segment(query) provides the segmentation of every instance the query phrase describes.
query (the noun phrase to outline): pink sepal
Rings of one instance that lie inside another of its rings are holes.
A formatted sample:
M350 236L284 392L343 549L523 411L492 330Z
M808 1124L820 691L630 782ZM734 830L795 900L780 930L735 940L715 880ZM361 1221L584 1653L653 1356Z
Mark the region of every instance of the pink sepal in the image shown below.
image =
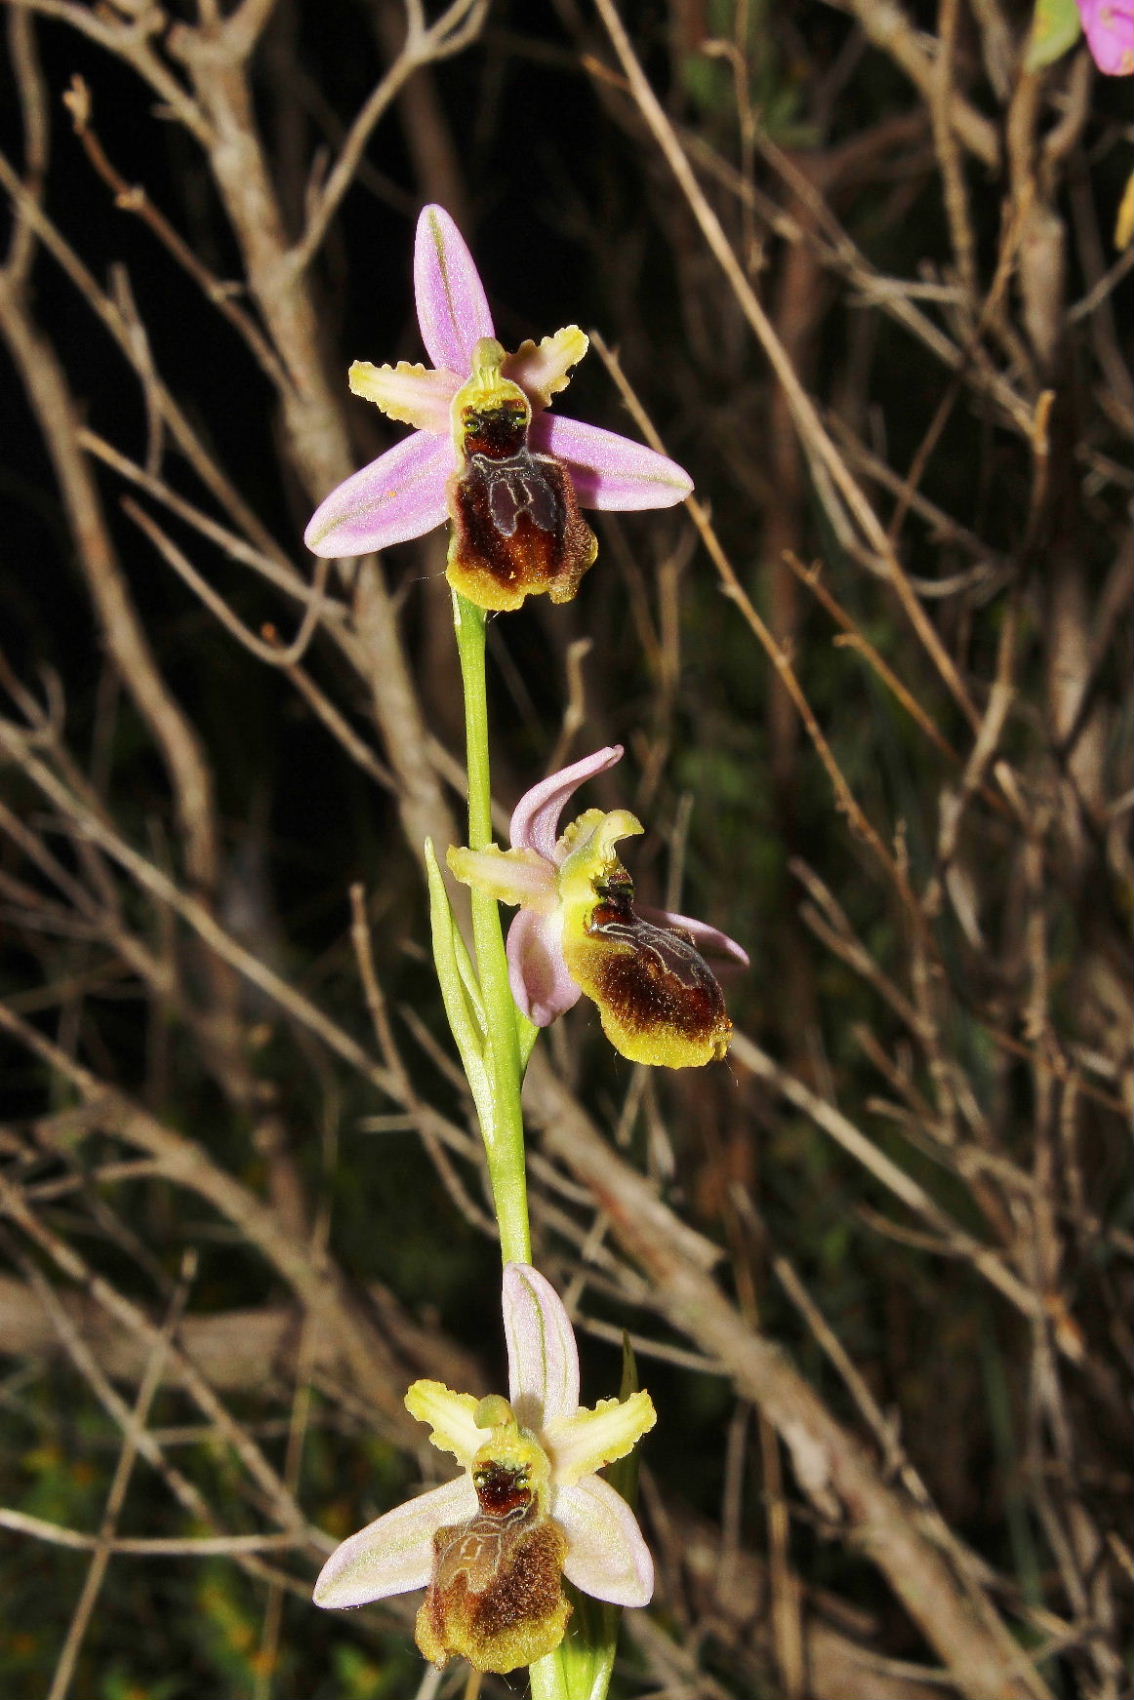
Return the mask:
M503 1273L502 1304L509 1365L509 1400L521 1425L539 1432L558 1419L575 1416L579 1403L579 1360L573 1330L565 1308L551 1284L532 1266L509 1262Z
M422 340L434 366L464 376L471 370L472 354L478 339L495 336L490 309L480 276L470 252L451 216L439 205L426 205L418 219L415 243L414 274L417 313Z

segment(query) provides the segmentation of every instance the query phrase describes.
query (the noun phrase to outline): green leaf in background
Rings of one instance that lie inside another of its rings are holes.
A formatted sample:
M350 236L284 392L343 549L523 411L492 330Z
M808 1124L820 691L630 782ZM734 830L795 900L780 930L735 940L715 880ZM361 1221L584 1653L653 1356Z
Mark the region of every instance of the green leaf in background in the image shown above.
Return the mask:
M1078 41L1082 28L1077 0L1037 0L1025 61L1025 68L1030 72L1038 71L1056 60Z

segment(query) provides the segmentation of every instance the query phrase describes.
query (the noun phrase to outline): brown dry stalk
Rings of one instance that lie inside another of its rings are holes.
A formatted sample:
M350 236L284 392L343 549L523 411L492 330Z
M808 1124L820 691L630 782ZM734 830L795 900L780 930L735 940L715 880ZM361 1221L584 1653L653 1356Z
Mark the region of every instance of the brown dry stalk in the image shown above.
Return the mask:
M12 282L0 275L0 327L35 408L54 467L87 580L111 654L163 756L170 774L179 824L186 844L186 864L193 882L205 893L214 890L218 867L212 777L199 737L168 688L134 607L103 516L101 502L88 463L76 444L80 420L61 366L50 343L42 336Z
M978 713L952 659L920 604L875 512L822 423L817 410L802 384L773 326L739 264L721 224L705 196L670 121L649 84L612 0L595 1L625 72L636 103L685 196L703 234L787 396L800 439L813 467L826 473L868 546L882 565L906 615L949 690L975 730ZM821 492L826 480L816 480Z
M683 1228L647 1181L616 1155L535 1053L529 1074L532 1109L546 1147L591 1188L618 1238L649 1277L662 1312L691 1339L716 1355L731 1375L736 1391L767 1416L792 1457L797 1481L823 1518L845 1519L847 1540L873 1561L935 1649L967 1700L1050 1700L1050 1691L1002 1622L992 1602L959 1584L943 1554L920 1530L918 1510L886 1483L862 1443L840 1424L778 1346L749 1328L709 1275L682 1251Z

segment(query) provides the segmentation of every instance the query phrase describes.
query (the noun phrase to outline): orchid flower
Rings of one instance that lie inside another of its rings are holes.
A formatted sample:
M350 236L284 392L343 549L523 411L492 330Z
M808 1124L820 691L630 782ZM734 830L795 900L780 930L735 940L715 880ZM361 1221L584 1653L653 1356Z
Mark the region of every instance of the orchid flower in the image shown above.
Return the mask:
M509 850L450 849L447 862L458 879L519 907L507 937L510 982L517 1005L536 1026L547 1026L586 993L598 1006L604 1031L615 1048L631 1061L674 1067L697 1066L724 1057L733 1031L719 985L697 946L702 945L747 967L749 958L739 944L706 924L672 912L634 909L634 885L613 848L620 839L643 832L642 824L626 810L585 812L557 837L560 813L583 782L618 763L623 747L611 745L547 778L522 797L511 818Z
M349 370L350 388L415 432L333 490L313 515L304 536L309 549L325 558L359 555L425 534L449 517L454 521L446 571L453 587L484 609L514 609L531 593L548 592L555 602L571 600L597 552L597 542L579 507L626 510L671 506L690 494L693 482L678 464L626 438L546 410L588 348L588 337L574 324L508 355L496 339L485 291L471 255L447 211L428 205L418 218L414 270L417 313L422 339L434 369L402 361L395 367L355 362Z
M602 1401L593 1409L579 1407L579 1358L569 1316L548 1280L527 1264L508 1263L503 1274L502 1302L508 1359L509 1398L455 1393L436 1381L417 1381L404 1400L412 1415L430 1426L432 1444L456 1457L463 1474L387 1513L340 1545L326 1563L314 1589L315 1603L326 1608L352 1606L428 1586L416 1623L416 1640L423 1655L440 1667L457 1654L482 1671L507 1672L552 1653L562 1640L572 1607L562 1591L563 1576L588 1595L623 1606L645 1606L653 1595L653 1565L632 1510L596 1470L628 1454L657 1419L648 1392Z
M1078 0L1079 10L1088 45L1096 65L1106 75L1121 76L1134 74L1134 4L1129 0Z

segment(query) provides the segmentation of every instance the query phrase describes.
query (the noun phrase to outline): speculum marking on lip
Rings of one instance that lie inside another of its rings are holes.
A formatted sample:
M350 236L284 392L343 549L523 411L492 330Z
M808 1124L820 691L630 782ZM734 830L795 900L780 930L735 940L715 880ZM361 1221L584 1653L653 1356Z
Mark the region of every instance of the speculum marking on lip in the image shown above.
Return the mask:
M528 594L547 592L556 603L570 600L597 553L597 539L582 517L569 471L554 455L534 452L526 446L530 412L522 403L506 399L493 407L464 410L461 422L461 453L450 487L450 509L454 527L448 562L449 577L458 589L486 609L518 608Z
M528 1476L504 1464L489 1464L473 1473L480 1510L467 1523L439 1528L434 1537L434 1573L417 1621L417 1640L422 1653L440 1666L454 1655L464 1655L477 1669L505 1672L543 1656L560 1643L571 1609L562 1592L562 1572L568 1545L561 1526L541 1511Z
M674 1067L696 1066L724 1057L733 1031L721 988L690 936L679 928L658 925L639 916L633 906L633 882L619 863L593 884L596 901L585 920L582 936L567 942L570 972L599 1006L605 1028L618 1049L631 1060Z
M588 930L594 935L629 946L628 950L612 952L603 970L607 1000L618 1004L626 1019L645 1028L661 1020L692 1037L707 1034L727 1019L720 985L688 936L674 929L662 928L612 904L598 905Z

